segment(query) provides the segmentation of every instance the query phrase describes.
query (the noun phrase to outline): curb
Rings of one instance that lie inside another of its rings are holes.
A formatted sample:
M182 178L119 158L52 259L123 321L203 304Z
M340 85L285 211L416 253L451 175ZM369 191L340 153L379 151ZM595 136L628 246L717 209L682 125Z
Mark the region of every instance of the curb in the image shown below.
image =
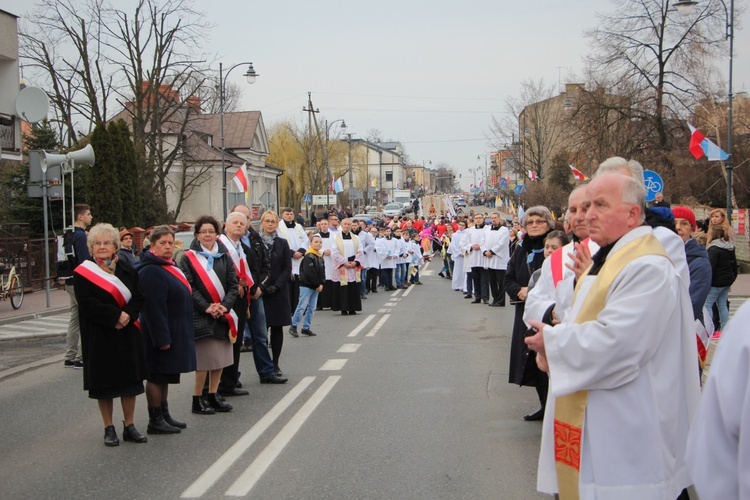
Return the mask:
M70 310L70 306L66 306L58 308L45 310L40 312L32 313L25 314L6 318L0 319L0 326L19 322L29 320L38 319L43 317L66 313Z

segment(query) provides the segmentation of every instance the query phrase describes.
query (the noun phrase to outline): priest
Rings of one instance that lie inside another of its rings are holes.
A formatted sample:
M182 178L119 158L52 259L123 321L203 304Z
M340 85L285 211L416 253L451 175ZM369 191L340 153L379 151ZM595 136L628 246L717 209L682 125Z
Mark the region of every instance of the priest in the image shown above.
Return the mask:
M341 230L334 238L331 255L332 260L335 271L335 279L333 291L332 306L332 311L341 311L341 315L353 315L362 310L360 289L361 271L364 258L363 250L357 236L351 232L352 222L347 218L341 221Z
M325 268L325 276L326 280L322 291L319 295L316 307L317 310L327 309L331 307L335 271L332 260L331 255L332 248L335 235L332 235L329 230L329 223L327 219L321 219L317 224L318 234L321 236L323 243L321 250Z

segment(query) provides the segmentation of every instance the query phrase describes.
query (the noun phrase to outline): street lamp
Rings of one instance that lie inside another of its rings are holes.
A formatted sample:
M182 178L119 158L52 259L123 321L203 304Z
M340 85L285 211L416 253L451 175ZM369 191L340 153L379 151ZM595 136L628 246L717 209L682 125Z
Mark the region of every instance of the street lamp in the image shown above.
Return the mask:
M225 148L224 125L224 109L226 86L226 80L232 70L241 65L249 65L245 74L248 84L253 84L258 76L253 67L253 62L243 62L232 66L226 73L225 77L223 73L223 64L219 63L220 97L220 125L221 147L222 190L223 200L223 220L226 220L227 212L227 179L225 163Z
M330 123L330 125L326 119L325 126L325 146L324 150L325 156L325 166L327 178L328 183L326 191L326 210L328 210L330 206L330 197L331 185L333 180L330 173L329 162L329 132L331 127L337 122L341 122L340 128L344 134L347 128L347 127L344 119L338 119Z
M733 164L732 151L733 129L733 119L732 115L733 105L733 47L734 37L733 33L734 25L734 0L730 0L728 8L725 0L720 0L725 12L726 28L726 37L729 41L729 62L728 85L728 109L727 150L728 158L725 163L725 167L727 178L727 196L726 207L727 217L730 224L732 220L732 182ZM682 13L687 13L699 2L692 0L679 0L675 3L675 7Z

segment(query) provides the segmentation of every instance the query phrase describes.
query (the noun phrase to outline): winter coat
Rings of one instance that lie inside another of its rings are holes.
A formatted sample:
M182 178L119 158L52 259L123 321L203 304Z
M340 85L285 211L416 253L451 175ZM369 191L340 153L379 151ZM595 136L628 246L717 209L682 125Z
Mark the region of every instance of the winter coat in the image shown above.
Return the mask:
M263 292L263 301L267 327L278 326L286 326L291 325L290 295L289 290L292 267L291 262L292 254L287 241L278 235L274 240L273 246L269 253L271 271Z
M242 240L250 271L255 284L250 288L249 295L253 296L259 287L263 288L266 284L270 271L270 260L259 234L253 228L248 228L248 233Z
M118 257L120 260L124 260L128 261L131 265L135 267L140 258L137 254L136 250L133 248L129 249L121 248L118 251Z
M732 285L736 278L737 274L737 265L735 253L735 245L731 241L723 240L713 240L708 247L708 256L712 269L712 276L711 287L727 287Z
M137 266L140 281L146 300L140 316L144 344L150 371L154 373L187 373L196 370L196 358L194 338L193 311L193 302L190 288L167 270L172 264L158 257L150 252L146 252ZM159 347L170 345L169 349L163 350Z
M693 309L694 318L700 320L703 324L703 308L709 291L711 287L712 275L712 268L705 248L693 239L689 239L685 244L685 249L690 277L689 292Z
M73 252L75 261L75 266L79 265L82 262L91 258L87 242L87 232L82 228L74 225L72 236L71 234L72 243L71 248L65 248L65 252L68 253ZM65 281L66 286L74 286L74 279L71 277Z
M315 289L319 286L325 284L326 280L325 273L325 267L323 258L311 253L306 253L302 260L300 267L300 286Z
M144 304L144 298L139 283L138 274L129 263L122 261L117 263L114 274L130 291L132 295L130 301L121 308L112 295L80 274L74 273L74 288L79 310L79 319L84 368L83 377L85 390L102 390L122 388L141 383L148 375L148 370L141 333L136 321ZM127 326L119 330L115 328L122 312L127 313L131 319Z
M187 255L182 260L180 266L192 288L194 334L196 339L208 337L229 341L229 326L225 317L213 318L213 316L205 312L209 305L214 302L206 288L198 277ZM213 260L213 268L220 280L225 291L225 296L220 303L228 310L232 308L238 296L238 281L233 263L227 253L227 249L221 242L217 240L218 251L224 255ZM200 243L194 239L190 249L197 252L202 250Z

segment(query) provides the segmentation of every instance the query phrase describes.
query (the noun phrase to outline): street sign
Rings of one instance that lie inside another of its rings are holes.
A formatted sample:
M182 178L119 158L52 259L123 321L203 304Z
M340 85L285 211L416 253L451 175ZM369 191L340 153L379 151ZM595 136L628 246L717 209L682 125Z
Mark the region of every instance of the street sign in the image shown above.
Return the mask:
M644 170L643 174L644 178L644 185L647 191L645 201L650 202L655 200L656 193L663 192L664 186L663 180L656 172L648 170Z
M304 194L303 197L303 203L308 205L312 203L312 195L310 194Z
M312 195L312 204L316 206L326 206L328 203L333 204L337 204L337 194L332 193L328 195Z
M502 189L506 189L508 186L508 182L506 178L501 178L499 184L500 188Z
M524 185L517 185L514 189L514 193L519 196L521 195L526 188L526 186Z

